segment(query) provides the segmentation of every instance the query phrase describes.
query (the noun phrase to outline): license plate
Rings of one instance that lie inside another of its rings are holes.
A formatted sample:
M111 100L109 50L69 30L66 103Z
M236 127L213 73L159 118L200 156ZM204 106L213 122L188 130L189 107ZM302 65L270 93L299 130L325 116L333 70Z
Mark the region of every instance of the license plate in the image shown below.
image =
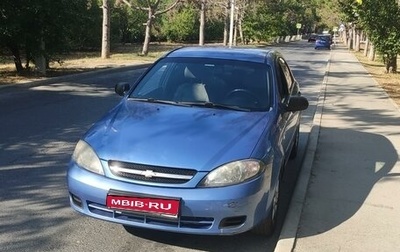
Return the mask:
M180 201L176 199L165 199L161 198L141 197L130 196L112 195L107 195L106 204L108 208L119 210L124 210L140 212L148 213L166 216L171 217L177 217L179 212Z

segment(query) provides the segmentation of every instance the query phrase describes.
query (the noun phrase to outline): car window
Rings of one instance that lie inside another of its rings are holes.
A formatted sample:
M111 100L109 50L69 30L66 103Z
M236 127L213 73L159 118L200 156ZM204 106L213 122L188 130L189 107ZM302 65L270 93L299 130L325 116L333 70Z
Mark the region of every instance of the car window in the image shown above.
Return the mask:
M265 64L241 61L203 58L165 58L157 63L141 80L130 95L130 97L141 98L152 98L160 100L176 102L207 102L232 106L254 110L269 110L270 106L270 100L271 71L269 66Z
M157 91L157 90L162 88L163 83L162 79L166 71L167 65L168 64L159 64L152 68L149 75L148 73L142 80L139 87L136 88L136 95L140 97L145 97L150 95Z
M323 35L325 36L318 36L318 39L321 40L326 41L330 41L331 39L332 38L328 35Z
M279 88L279 92L282 100L286 98L292 89L293 87L294 79L289 68L289 67L286 62L283 58L279 58L278 61L278 65L280 73L281 79L281 84Z

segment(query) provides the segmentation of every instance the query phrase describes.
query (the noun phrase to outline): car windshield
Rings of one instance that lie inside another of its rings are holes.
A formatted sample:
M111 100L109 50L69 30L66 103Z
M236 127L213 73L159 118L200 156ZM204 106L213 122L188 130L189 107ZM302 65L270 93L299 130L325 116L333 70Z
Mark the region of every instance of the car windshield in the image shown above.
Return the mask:
M271 103L270 92L272 79L270 67L265 64L233 60L227 60L204 58L164 58L156 63L144 77L139 81L128 98L148 102L158 102L186 106L202 106L210 108L229 109L236 109L250 111L265 111L270 109Z

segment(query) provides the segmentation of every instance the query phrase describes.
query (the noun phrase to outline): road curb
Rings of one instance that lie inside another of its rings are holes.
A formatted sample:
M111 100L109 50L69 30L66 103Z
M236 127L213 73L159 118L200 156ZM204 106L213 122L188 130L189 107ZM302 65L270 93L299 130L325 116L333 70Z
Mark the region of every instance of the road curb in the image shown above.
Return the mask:
M315 114L314 115L311 130L307 142L307 147L301 168L288 210L277 244L273 252L288 252L294 250L296 243L296 238L302 212L305 201L307 191L312 169L312 166L314 159L318 141L321 121L325 99L326 90L331 62L332 53L331 51L328 61L323 81L322 81Z

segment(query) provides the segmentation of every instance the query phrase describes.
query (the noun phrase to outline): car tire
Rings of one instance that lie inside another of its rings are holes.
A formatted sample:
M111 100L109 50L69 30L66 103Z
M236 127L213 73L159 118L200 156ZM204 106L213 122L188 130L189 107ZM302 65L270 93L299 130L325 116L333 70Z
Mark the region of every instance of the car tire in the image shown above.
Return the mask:
M297 127L295 135L295 138L294 143L291 150L289 157L289 159L293 159L296 158L298 152L299 146L299 140L300 136L299 131L299 127Z
M265 236L271 236L274 232L276 227L277 217L280 206L280 197L281 199L280 192L280 183L281 179L279 178L277 182L276 188L274 193L274 197L272 200L272 204L270 212L269 212L267 217L259 224L252 229L252 233Z

